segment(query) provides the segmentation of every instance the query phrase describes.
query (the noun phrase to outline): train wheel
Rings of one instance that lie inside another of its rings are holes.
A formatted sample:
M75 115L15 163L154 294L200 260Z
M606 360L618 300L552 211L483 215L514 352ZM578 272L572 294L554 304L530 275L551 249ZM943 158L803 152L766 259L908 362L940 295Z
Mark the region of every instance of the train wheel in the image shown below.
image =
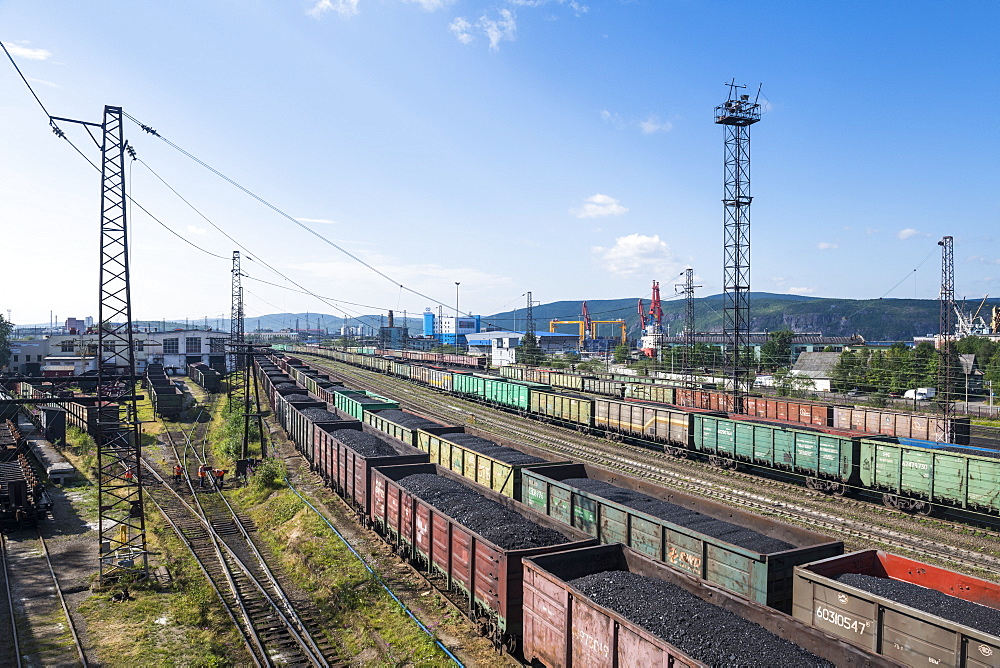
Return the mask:
M930 516L934 511L934 506L930 502L921 500L913 500L911 507L916 514L923 516Z
M848 490L847 485L843 483L837 483L832 485L832 494L836 497L841 498L845 496Z
M811 477L807 477L805 483L807 488L815 490L819 488L819 481L815 478Z
M896 495L888 494L883 494L882 498L883 504L887 507L895 509L899 509L899 499Z
M505 635L502 646L504 651L512 656L518 649L518 642L516 636L509 635Z

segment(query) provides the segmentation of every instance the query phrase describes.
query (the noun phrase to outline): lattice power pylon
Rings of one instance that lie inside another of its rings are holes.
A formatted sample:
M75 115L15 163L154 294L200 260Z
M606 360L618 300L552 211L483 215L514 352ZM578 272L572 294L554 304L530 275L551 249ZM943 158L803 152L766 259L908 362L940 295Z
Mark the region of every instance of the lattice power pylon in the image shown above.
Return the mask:
M941 284L939 298L939 328L940 336L939 359L937 378L939 403L946 418L951 408L952 388L952 370L954 322L954 296L955 292L954 275L953 236L945 236L938 243L942 248ZM946 426L946 432L951 430ZM944 424L949 425L946 419Z
M526 317L526 332L535 332L535 324L533 316L533 307L532 294L530 291L526 293L527 298Z
M684 271L685 283L675 285L675 292L685 296L685 315L683 336L682 365L683 385L688 388L694 387L693 350L695 341L694 308L693 300L695 288L703 287L694 285L694 271L691 267Z
M724 290L726 297L723 328L726 348L725 368L731 387L734 412L744 413L743 399L749 390L751 359L749 335L750 247L750 222L749 211L752 198L750 194L750 126L759 121L761 109L757 101L749 102L749 95L737 94L744 87L731 82L729 86L729 95L726 101L715 108L715 123L725 126L724 253Z
M129 578L145 578L148 574L148 566L142 492L141 445L135 395L136 370L131 315L124 162L127 145L123 138L121 107L106 106L103 119L101 221L100 242L101 249L97 397L99 402L114 401L124 398L118 411L105 410L100 402L97 435L99 480L98 489L100 551L100 578L103 583Z
M233 251L232 262L232 289L231 326L229 343L228 370L232 372L242 369L246 361L242 345L244 341L244 318L243 297L241 284L240 251Z

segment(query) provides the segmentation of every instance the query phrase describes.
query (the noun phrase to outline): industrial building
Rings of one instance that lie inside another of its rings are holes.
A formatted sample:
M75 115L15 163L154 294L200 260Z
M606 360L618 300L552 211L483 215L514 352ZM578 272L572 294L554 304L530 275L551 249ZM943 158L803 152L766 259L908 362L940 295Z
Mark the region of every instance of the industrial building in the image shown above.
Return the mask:
M525 332L503 331L491 331L468 336L469 355L490 355L492 366L505 366L515 363L515 350L520 344ZM536 332L537 339L543 353L547 355L560 355L579 351L578 335L543 332Z
M477 315L455 316L444 316L440 311L436 316L428 306L423 315L423 336L432 337L442 344L448 344L460 347L468 345L468 335L479 333L481 329L481 316Z

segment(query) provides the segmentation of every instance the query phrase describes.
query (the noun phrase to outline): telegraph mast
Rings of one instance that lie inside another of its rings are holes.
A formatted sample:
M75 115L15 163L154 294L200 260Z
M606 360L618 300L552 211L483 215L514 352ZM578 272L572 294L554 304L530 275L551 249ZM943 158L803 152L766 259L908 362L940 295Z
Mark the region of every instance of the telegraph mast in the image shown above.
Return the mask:
M749 390L752 361L749 344L750 238L750 224L749 211L752 198L750 194L750 126L760 121L761 104L738 92L746 87L733 82L726 84L730 90L727 100L715 108L714 123L725 126L724 247L724 290L726 299L723 326L726 349L725 368L730 381L733 401L732 410L737 413L744 413L744 398Z
M244 318L243 299L241 283L240 252L234 250L232 255L231 320L231 325L229 345L230 352L228 369L230 372L242 369L246 361L242 345L244 341Z
M684 273L685 279L684 284L675 284L675 293L685 295L685 315L683 337L682 362L683 386L690 389L694 386L694 374L692 360L693 349L695 340L694 311L693 299L695 289L703 286L694 286L694 268L687 268Z
M948 416L952 408L951 404L952 388L953 315L955 310L954 303L954 275L953 236L945 236L938 243L942 250L941 286L939 296L939 330L940 334L939 359L937 378L937 394L945 420L946 440L950 440L951 432Z

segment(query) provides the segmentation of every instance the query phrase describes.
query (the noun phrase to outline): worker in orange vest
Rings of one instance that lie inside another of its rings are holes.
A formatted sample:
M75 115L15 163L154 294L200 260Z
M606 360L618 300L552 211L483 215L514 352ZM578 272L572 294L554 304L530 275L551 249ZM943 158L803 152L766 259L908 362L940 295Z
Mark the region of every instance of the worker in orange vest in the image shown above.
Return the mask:
M222 469L216 469L214 472L215 477L217 486L220 489L222 489L224 485L224 476L226 471Z
M198 469L199 483L199 487L203 488L205 483L208 472L209 467L205 464L201 464Z
M180 464L175 464L174 471L173 470L174 476L174 481L179 484L181 481L183 473L183 469Z
M124 475L124 478L126 482L131 483L133 480L134 476L132 467L128 467Z

